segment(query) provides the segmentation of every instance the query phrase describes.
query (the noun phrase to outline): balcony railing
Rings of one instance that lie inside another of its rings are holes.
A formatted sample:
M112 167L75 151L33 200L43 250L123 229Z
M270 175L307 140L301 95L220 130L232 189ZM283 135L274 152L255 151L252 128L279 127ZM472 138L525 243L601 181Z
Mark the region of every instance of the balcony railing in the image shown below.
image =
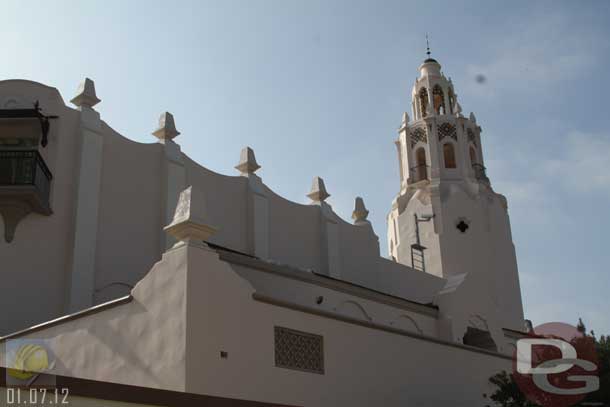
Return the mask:
M475 178L482 181L489 182L489 180L487 177L486 173L486 169L483 165L476 163L471 165L474 171Z
M50 191L50 184L53 177L50 171L38 151L34 150L0 150L0 197L7 197L9 198L26 195L34 195L27 197L31 200L35 210L42 213L50 213L49 199Z
M410 168L410 177L413 183L414 182L418 182L420 181L429 179L429 167L426 165L419 165Z

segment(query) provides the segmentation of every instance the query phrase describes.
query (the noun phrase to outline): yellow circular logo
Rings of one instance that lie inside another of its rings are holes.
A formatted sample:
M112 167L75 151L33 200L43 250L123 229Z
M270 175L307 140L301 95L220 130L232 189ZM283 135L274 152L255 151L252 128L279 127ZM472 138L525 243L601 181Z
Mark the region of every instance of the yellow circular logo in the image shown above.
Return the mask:
M11 367L6 370L8 374L13 377L22 380L26 380L31 378L35 375L45 371L49 368L49 357L46 349L39 345L31 344L23 344L16 353Z

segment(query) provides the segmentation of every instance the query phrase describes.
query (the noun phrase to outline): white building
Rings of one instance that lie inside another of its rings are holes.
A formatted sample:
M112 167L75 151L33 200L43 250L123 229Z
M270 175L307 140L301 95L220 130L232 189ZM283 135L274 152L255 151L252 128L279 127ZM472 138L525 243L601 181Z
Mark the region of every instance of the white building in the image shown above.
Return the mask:
M510 368L514 342L525 330L517 267L505 197L493 191L484 169L481 129L472 113L465 119L451 81L442 74L438 62L430 58L423 63L412 93L412 121L405 112L397 137L401 188L388 216L389 259L380 256L378 238L368 220L364 201L356 197L352 224L341 219L325 201L329 195L321 178L314 178L308 206L291 202L274 193L255 173L260 167L251 148L243 149L235 177L214 173L191 160L174 140L179 135L172 114L162 113L153 144L137 144L114 131L93 107L100 101L89 78L80 87L69 108L55 88L23 80L0 81L0 229L5 232L0 244L0 310L0 346L16 340L43 339L56 360L51 373L76 386L70 391L83 406L97 397L126 402L115 394L122 384L135 386L131 402L146 405L169 405L188 396L201 405L220 405L202 395L296 406L464 406L481 405L492 375ZM106 389L107 397L81 389L87 379ZM0 365L11 368L9 358L2 358Z

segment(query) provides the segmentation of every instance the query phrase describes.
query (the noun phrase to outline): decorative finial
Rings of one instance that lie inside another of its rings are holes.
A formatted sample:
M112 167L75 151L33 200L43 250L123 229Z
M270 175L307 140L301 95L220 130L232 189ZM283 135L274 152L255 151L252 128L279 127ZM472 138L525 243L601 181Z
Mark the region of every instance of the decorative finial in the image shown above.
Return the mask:
M208 240L213 234L217 232L216 228L205 223L204 219L205 213L205 200L201 190L190 186L181 192L172 223L164 228L167 233L179 241L177 245L184 244L202 246L204 241Z
M360 196L355 199L355 206L354 210L352 214L352 219L354 220L354 224L357 225L369 224L370 223L367 219L369 212L366 208L363 200Z
M163 112L159 118L158 127L152 134L160 140L171 140L176 137L181 133L177 131L175 124L174 118L172 114L168 112Z
M476 123L476 118L473 112L471 112L469 117L470 121L473 121L471 122Z
M427 32L426 34L426 39L427 51L426 53L429 58L431 53L430 50L428 36Z
M79 107L93 107L101 101L96 95L95 86L94 81L89 78L85 78L85 80L79 84L77 91L77 95L70 102Z
M403 126L407 124L409 121L409 116L407 112L404 112L402 117L402 121L401 123Z
M322 178L316 176L314 177L310 193L306 195L313 201L316 202L324 202L330 195L327 191L324 182Z
M456 101L455 104L454 109L454 113L458 116L460 116L462 112L462 108L458 101Z
M254 174L260 167L256 161L255 155L253 150L249 147L246 147L241 150L239 163L233 168L235 168L240 171L242 175L250 174Z

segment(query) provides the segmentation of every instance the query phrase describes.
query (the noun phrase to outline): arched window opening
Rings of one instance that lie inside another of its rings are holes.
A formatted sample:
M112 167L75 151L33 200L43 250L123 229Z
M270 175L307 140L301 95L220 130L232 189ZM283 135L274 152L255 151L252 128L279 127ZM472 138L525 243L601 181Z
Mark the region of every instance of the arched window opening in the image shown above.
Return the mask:
M455 100L454 94L452 89L450 87L448 90L449 109L449 113L453 113L454 112Z
M426 117L427 115L428 99L427 89L424 87L420 89L419 93L420 109L421 117Z
M427 170L426 153L424 148L421 147L416 150L415 156L416 162L416 166L412 168L412 176L415 182L427 179L428 178L427 174Z
M470 146L469 150L470 160L472 165L476 164L478 163L477 159L477 155L475 150L473 146Z
M446 112L445 108L444 93L442 89L439 85L435 85L433 89L433 94L434 108L436 113L439 114L445 114Z
M455 168L457 167L456 162L455 151L454 147L452 143L447 143L443 144L443 153L445 168Z
M479 329L471 327L468 327L466 332L463 338L463 343L466 345L472 346L484 349L491 351L497 351L497 347L489 332Z

